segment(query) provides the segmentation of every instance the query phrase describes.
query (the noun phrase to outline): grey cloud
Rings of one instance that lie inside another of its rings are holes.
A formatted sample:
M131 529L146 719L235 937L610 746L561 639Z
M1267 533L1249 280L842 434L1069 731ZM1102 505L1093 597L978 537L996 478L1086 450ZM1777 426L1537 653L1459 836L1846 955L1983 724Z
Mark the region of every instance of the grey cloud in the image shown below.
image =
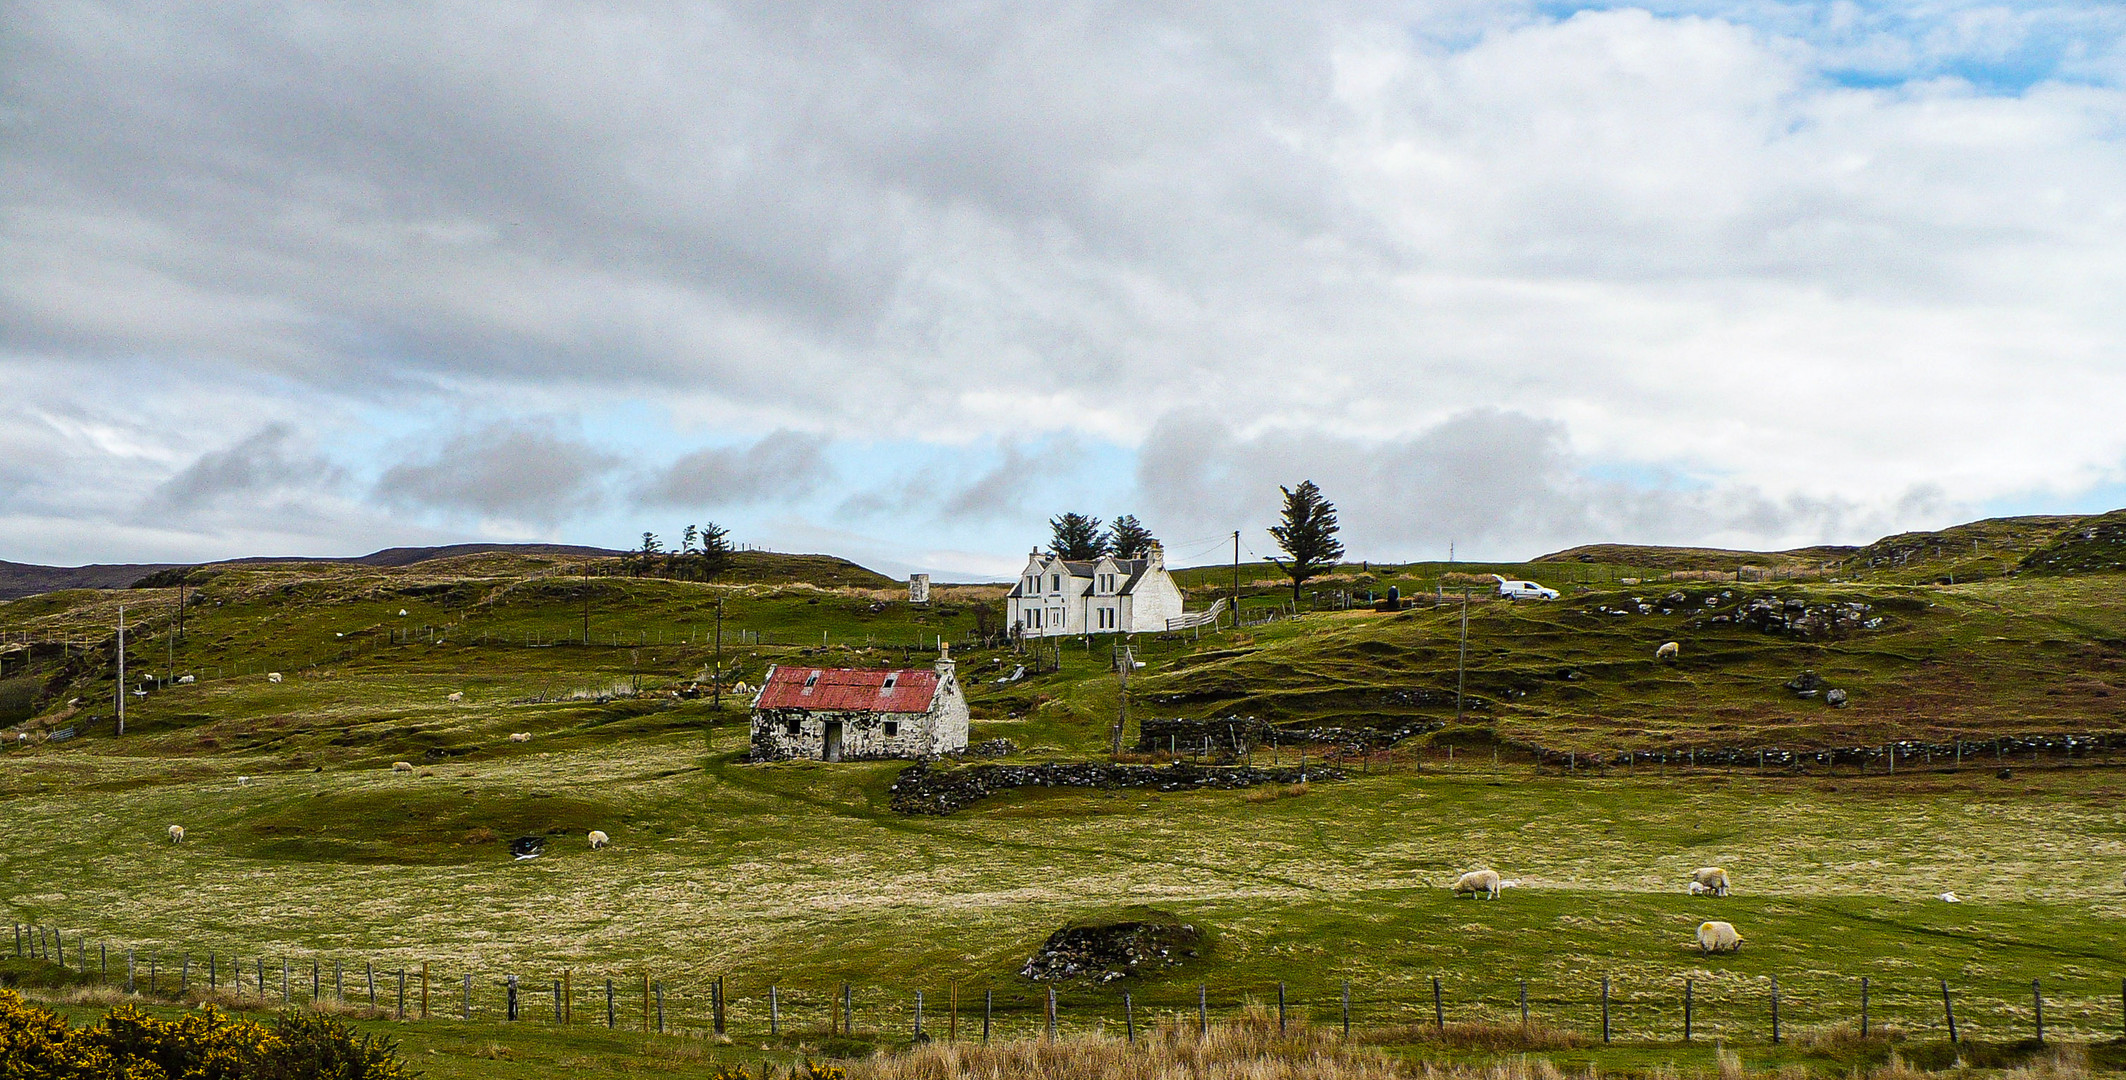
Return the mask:
M562 433L554 422L502 422L452 437L437 453L410 458L384 472L371 495L381 502L401 507L476 513L510 520L551 523L561 521L596 506L604 497L604 482L622 465L622 459Z
M1138 475L1140 492L1171 530L1206 533L1238 526L1256 550L1268 550L1264 528L1275 519L1282 487L1312 478L1339 508L1344 539L1355 557L1444 558L1451 542L1463 557L1519 558L1589 542L1769 544L1779 546L1818 542L1825 537L1870 535L1898 523L1935 517L1950 509L1937 489L1916 488L1892 505L1872 510L1836 499L1773 499L1746 485L1647 485L1600 478L1570 449L1563 424L1492 408L1458 414L1410 438L1367 440L1306 431L1275 431L1243 437L1215 418L1182 416L1163 419L1142 447Z
M209 507L236 496L261 497L292 488L326 490L337 487L346 479L343 469L296 447L293 429L282 423L271 423L226 449L207 452L157 487L147 503L150 512L188 511Z
M782 429L766 435L749 447L709 448L686 455L656 476L637 496L646 505L677 506L716 506L788 499L809 494L831 479L834 472L824 453L832 440L825 436Z

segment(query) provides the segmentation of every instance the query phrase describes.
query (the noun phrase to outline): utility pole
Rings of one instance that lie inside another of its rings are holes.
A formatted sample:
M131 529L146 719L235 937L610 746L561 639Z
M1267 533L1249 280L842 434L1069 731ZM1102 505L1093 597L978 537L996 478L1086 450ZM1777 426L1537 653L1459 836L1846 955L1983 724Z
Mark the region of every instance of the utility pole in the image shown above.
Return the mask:
M721 624L724 614L724 601L720 597L716 611L714 659L715 667L712 679L713 684L712 701L714 707L720 711L722 668L721 660L722 652Z
M1237 529L1233 533L1234 550L1232 570L1233 574L1232 596L1233 600L1233 620L1234 626L1237 631L1240 608L1239 569L1240 533Z
M1468 621L1469 588L1465 584L1460 626L1460 641L1457 676L1457 727L1462 723L1464 707L1463 700L1465 681Z
M117 649L117 685L116 689L117 735L123 736L125 727L125 636L124 607L121 603L119 607Z
M1111 755L1118 757L1122 751L1127 719L1127 698L1129 675L1134 666L1133 648L1124 645L1118 650L1116 664L1120 682L1118 717L1111 734Z
M588 612L589 598L587 594L583 601L581 611L581 617L582 631L581 640L586 646L588 643Z

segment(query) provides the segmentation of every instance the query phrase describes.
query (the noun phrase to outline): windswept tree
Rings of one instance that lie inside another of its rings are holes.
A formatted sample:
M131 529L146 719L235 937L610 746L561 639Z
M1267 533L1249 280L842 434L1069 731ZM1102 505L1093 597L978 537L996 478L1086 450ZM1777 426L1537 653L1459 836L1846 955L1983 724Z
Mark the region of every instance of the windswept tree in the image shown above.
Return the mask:
M653 532L645 531L642 535L639 549L634 553L635 574L640 576L649 574L661 557L664 550L662 542Z
M1101 519L1077 513L1066 513L1051 520L1052 536L1051 553L1057 557L1077 561L1097 559L1105 552L1105 540L1100 531Z
M1302 582L1336 565L1345 551L1335 536L1339 529L1335 510L1312 481L1307 479L1296 488L1280 488L1285 498L1281 525L1267 529L1287 556L1289 560L1270 559L1292 579L1294 604L1300 600Z
M1106 552L1120 558L1127 558L1143 554L1156 540L1155 536L1133 515L1124 514L1115 519L1110 525L1105 538Z
M733 561L733 548L728 539L728 531L712 522L702 524L699 533L699 545L694 556L704 580L711 580L730 568Z

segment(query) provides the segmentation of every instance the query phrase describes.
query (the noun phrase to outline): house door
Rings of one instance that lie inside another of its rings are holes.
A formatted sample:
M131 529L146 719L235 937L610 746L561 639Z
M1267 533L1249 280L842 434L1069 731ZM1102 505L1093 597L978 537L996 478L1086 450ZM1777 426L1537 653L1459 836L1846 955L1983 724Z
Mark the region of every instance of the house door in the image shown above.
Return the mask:
M837 721L828 721L824 727L823 761L838 762L842 760L842 724Z

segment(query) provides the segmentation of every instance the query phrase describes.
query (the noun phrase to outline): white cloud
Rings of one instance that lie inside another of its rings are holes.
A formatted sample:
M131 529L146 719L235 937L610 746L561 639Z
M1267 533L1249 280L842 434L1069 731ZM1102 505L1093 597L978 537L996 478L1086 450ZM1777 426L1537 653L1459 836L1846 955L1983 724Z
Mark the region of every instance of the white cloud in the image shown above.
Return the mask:
M1502 549L1597 539L1831 540L2040 492L2065 501L2126 476L2126 429L2089 419L2126 410L2125 16L2103 4L1675 3L1553 15L1524 4L1428 3L1237 9L784 6L681 9L503 4L358 13L311 6L179 12L81 1L22 9L0 103L0 375L31 407L0 415L0 449L68 433L44 474L0 464L0 536L74 536L57 522L115 521L213 471L202 458L265 426L354 483L280 496L270 536L347 548L394 528L623 542L638 528L603 491L628 476L657 500L735 505L733 524L824 520L921 501L962 506L893 520L900 551L964 551L970 519L1039 535L1053 508L1007 497L1058 460L1003 462L949 493L918 476L853 500L826 481L834 446L1143 445L1141 500L1200 515L1206 462L1163 462L1176 434L1216 417L1215 447L1314 446L1363 490L1479 415L1525 419L1567 475L1672 475L1670 514L1583 513L1568 501L1497 528ZM458 460L345 437L350 413L407 433L502 423L529 458L490 438ZM165 500L168 534L111 543L195 549L246 535L207 504ZM525 417L634 411L667 425L640 438L597 431L526 443ZM162 430L111 407L117 383L127 396L198 402L216 437ZM1125 491L1130 479L1082 462L1065 486ZM675 464L665 446L727 445ZM1480 482L1475 461L1435 491ZM1253 514L1273 482L1231 509Z

